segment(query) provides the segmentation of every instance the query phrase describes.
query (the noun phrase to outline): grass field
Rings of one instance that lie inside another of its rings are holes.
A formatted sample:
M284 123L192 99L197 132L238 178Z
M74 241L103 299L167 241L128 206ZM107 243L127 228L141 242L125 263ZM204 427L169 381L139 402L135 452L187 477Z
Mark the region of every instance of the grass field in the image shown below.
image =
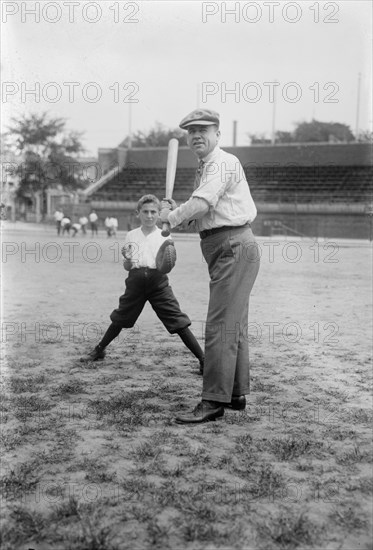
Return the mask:
M358 550L371 548L372 485L371 422L371 253L367 242L346 243L258 239L262 255L260 272L252 294L247 335L250 344L252 389L246 412L227 411L222 420L192 427L174 424L174 415L197 404L202 389L197 363L176 335L171 338L148 305L135 328L123 333L110 345L105 361L82 363L78 360L97 343L124 288L124 273L119 257L120 240L56 237L52 228L3 225L3 281L1 438L2 448L2 549L114 550L119 549L331 549ZM202 345L208 294L208 276L196 236L176 236L178 260L169 280L181 305L193 321L192 329Z

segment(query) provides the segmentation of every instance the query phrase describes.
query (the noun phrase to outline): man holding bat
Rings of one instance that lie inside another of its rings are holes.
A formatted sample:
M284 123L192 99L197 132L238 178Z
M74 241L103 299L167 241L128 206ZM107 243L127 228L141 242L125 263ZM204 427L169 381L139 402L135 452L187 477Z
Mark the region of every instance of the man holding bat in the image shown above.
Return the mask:
M220 134L218 112L199 108L186 116L180 123L181 128L187 130L187 144L199 160L194 191L189 200L178 207L172 199L162 201L161 220L172 228L186 221L192 222L200 235L202 252L208 266L210 278L210 295L206 325L202 400L191 412L175 417L178 423L197 423L209 421L223 416L225 407L243 411L246 405L245 395L249 392L249 360L247 332L249 297L259 269L259 251L250 226L257 213L242 166L236 157L220 149L218 145Z

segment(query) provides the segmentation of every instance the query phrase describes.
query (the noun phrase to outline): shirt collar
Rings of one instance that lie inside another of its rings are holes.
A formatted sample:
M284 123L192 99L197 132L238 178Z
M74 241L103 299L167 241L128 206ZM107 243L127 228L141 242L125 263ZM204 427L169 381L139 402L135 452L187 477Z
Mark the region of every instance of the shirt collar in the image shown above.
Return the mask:
M204 163L210 162L212 160L220 153L220 149L218 145L216 145L216 147L205 157L201 159Z

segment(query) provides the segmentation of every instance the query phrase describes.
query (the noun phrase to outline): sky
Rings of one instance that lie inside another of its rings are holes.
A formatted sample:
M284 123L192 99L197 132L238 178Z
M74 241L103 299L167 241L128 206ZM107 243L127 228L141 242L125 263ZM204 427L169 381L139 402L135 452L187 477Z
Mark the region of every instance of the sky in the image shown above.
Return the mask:
M47 112L52 116L65 118L67 129L82 132L87 155L96 155L98 148L115 147L131 132L147 131L158 123L174 129L183 117L197 107L213 109L220 113L222 134L221 145L233 145L233 121L237 121L237 146L250 144L249 134L262 134L270 138L273 130L293 131L296 123L314 119L348 124L353 132L368 130L372 124L372 2L368 0L321 2L258 1L254 2L146 1L127 2L107 0L92 2L75 0L54 2L2 2L2 131L6 130L11 118L23 114Z

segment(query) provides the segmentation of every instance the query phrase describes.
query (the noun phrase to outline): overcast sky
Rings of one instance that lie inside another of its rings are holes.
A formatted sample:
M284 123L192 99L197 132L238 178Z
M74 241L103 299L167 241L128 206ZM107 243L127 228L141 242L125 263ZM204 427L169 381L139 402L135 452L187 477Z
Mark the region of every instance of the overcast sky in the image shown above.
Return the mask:
M296 122L314 119L346 123L355 131L357 107L358 74L361 73L359 124L361 130L368 130L372 122L371 101L371 70L372 4L370 0L327 2L231 2L167 1L121 2L102 0L98 2L2 2L2 112L4 126L17 114L47 111L52 115L67 118L67 128L84 132L84 143L88 154L96 154L99 147L116 147L128 133L130 109L133 131L146 131L157 122L174 128L186 114L198 106L218 110L221 116L222 145L231 145L233 119L238 123L238 145L248 145L247 133L271 134L274 114L270 83L277 81L276 92L275 129L292 131ZM36 88L36 94L24 93Z

